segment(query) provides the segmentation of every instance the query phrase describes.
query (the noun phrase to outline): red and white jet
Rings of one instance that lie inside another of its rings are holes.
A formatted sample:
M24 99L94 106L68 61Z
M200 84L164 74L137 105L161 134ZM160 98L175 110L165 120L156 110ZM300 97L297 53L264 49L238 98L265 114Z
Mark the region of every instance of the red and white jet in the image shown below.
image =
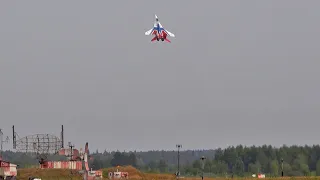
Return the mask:
M158 17L157 16L156 14L155 17L154 27L146 32L145 31L145 35L155 35L155 37L150 41L155 41L155 40L159 41L161 39L163 41L171 42L167 37L168 35L172 37L175 37L175 35L167 30L163 28L163 27L159 21Z

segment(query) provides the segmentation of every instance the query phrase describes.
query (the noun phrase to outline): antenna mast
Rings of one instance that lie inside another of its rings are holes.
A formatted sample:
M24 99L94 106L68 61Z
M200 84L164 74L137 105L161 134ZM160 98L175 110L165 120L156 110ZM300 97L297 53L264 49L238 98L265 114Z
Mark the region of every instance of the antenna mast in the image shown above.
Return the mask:
M13 140L12 138L13 142L13 149L16 149L16 139L17 133L16 135L14 124L12 127L13 136Z
M62 124L61 129L61 136L60 134L61 138L60 137L61 140L61 148L64 148L64 128Z

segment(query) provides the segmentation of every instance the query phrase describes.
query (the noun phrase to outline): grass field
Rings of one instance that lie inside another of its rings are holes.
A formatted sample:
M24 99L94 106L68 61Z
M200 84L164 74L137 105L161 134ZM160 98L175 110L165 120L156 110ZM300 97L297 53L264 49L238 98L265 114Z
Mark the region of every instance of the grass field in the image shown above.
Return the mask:
M56 169L44 169L32 168L28 168L26 169L19 169L18 171L17 180L28 180L29 177L38 177L42 179L43 180L71 180L69 179L77 180L81 180L82 178L82 177L78 172L74 171L73 170L72 174L70 170Z
M38 177L42 179L43 180L81 180L82 178L81 174L80 174L76 171L67 170L59 169L41 169L31 168L29 169L19 169L18 171L18 175L17 179L20 180L26 180L30 177ZM126 166L128 167L119 167L119 171L129 172L129 179L132 180L175 180L175 176L174 175L166 174L153 174L143 173L134 168L130 166ZM320 177L281 177L277 178L265 178L265 180L308 180L320 180ZM106 169L103 169L103 173L104 177L103 179L108 179L108 172L111 172L117 170L114 168L110 168ZM232 178L210 178L205 177L204 180L225 180L229 179L231 180ZM181 180L201 180L201 178L200 177L196 178L191 178L187 177L189 178L181 178ZM233 180L250 179L258 179L256 178L233 178L233 179Z

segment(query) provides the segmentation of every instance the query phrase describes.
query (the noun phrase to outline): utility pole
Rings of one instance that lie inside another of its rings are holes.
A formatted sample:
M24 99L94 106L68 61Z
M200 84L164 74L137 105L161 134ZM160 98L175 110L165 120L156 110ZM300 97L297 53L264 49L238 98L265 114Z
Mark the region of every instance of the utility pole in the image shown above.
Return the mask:
M180 176L180 148L182 148L182 145L181 144L177 144L176 146L178 149L178 166L177 175L176 176L178 180Z
M283 167L283 163L284 161L282 157L281 159L281 169L282 171L281 176L283 177L284 176Z
M204 162L206 158L206 157L203 156L200 158L202 162L202 177L201 175L202 180L204 179Z

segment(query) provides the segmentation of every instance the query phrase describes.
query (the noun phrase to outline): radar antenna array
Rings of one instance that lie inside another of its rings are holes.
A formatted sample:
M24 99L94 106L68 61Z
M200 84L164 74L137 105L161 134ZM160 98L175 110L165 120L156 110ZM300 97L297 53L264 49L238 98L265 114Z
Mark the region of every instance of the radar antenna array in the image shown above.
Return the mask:
M4 141L3 137L4 139L3 135L4 137L4 135L2 131L2 129L0 129L0 158L1 158L3 150L3 143L8 143L9 142L9 138L7 135Z
M38 134L30 135L20 138L16 132L13 125L12 129L13 127L13 149L15 149L20 152L36 154L37 158L38 158L40 163L41 163L47 160L49 154L56 154L58 153L60 149L64 147L63 142L63 124L62 126L61 136L60 138L54 135L48 134Z

